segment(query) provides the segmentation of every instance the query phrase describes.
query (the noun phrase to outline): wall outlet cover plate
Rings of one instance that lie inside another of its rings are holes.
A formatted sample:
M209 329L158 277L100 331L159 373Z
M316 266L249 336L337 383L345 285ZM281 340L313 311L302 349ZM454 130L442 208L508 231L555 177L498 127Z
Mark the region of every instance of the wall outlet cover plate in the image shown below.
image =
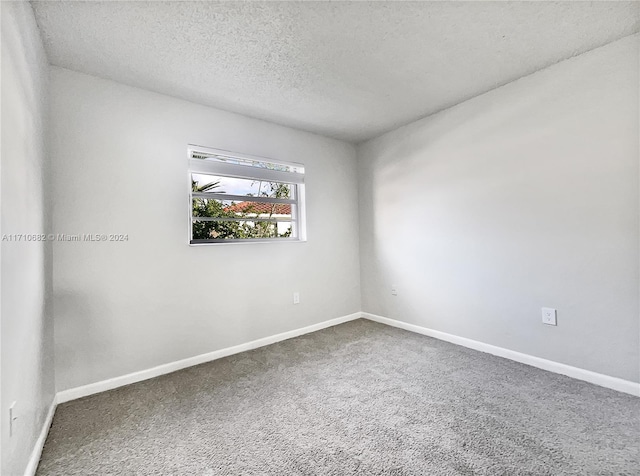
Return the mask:
M547 325L557 326L557 313L556 309L550 308L542 308L542 322Z

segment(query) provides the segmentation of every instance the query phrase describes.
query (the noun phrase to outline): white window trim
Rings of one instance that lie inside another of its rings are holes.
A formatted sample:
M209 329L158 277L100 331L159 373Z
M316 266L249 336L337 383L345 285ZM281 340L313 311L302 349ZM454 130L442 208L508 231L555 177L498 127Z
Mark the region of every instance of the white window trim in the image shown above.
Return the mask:
M220 155L236 159L271 163L304 170L304 165L299 163L285 162L265 157L194 145L188 145L188 152L188 242L190 246L200 246L234 244L293 242L303 242L307 241L306 230L306 218L304 173L279 171L270 169L225 163L191 158L195 152L207 155ZM192 199L199 196L203 198L252 201L268 203L286 203L292 205L292 224L296 232L296 236L287 238L267 238L204 240L193 241L192 237L193 225L193 204ZM294 199L283 199L268 197L253 197L224 194L193 192L191 180L192 173L198 173L246 179L281 182L294 185Z

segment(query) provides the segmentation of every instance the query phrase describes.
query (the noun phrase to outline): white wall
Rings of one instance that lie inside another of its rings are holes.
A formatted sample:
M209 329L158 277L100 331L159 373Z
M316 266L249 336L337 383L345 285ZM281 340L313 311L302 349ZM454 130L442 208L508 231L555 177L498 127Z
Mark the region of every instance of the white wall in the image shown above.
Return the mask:
M118 243L56 242L54 246L54 280L57 389L62 390L133 372L360 311L356 158L352 145L58 68L51 69L52 124L51 139L56 233L128 233L130 241ZM234 244L188 247L188 206L187 147L189 143L302 163L306 166L307 243ZM301 304L292 305L292 292L300 291Z
M1 242L1 349L2 353L1 386L1 403L2 421L1 436L2 456L1 475L11 476L23 474L30 454L39 435L54 394L53 337L53 318L51 311L51 246L42 242L8 241ZM1 196L2 234L40 234L49 232L48 160L45 151L45 120L47 112L48 65L30 4L26 2L1 2L1 27L2 49L1 80L2 122L1 145ZM8 407L15 401L17 417L14 435L9 437Z
M358 147L362 298L365 311L620 378L639 381L639 156L638 35L578 56L366 143ZM558 327L542 325L540 307L558 308ZM390 296L390 285L398 284L398 297Z

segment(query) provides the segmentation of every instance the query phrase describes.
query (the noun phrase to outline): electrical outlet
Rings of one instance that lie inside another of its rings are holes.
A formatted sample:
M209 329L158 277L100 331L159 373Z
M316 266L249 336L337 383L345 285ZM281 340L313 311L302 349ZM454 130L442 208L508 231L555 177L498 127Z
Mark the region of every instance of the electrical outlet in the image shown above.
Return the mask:
M9 409L9 433L10 437L13 436L16 430L16 419L17 421L16 404L15 400L10 406Z
M398 295L398 286L396 285L391 285L391 295L396 296Z
M293 295L293 304L299 304L300 302L300 296L299 292L294 292Z
M544 324L553 326L557 326L557 313L556 309L548 308L542 308L542 321Z

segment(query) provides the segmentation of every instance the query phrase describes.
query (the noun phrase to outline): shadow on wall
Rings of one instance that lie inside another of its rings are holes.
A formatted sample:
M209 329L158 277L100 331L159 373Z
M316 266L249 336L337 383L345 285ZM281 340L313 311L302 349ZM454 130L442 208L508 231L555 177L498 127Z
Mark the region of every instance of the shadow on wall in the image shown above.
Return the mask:
M363 307L366 311L619 378L637 380L638 344L637 244L638 109L637 39L628 39L532 75L363 144L359 149L362 260ZM562 324L554 328L541 326L539 309L549 303L562 310ZM391 284L396 285L397 295L391 295ZM607 347L607 353L594 350Z
M106 324L110 320L104 318L108 307L97 295L90 296L65 290L54 293L56 374L59 378L56 382L57 391L63 390L102 379L106 362L112 358L109 351L111 347L110 343L113 339L113 332ZM91 378L91 382L87 382L87 375ZM100 319L95 318L100 315Z

